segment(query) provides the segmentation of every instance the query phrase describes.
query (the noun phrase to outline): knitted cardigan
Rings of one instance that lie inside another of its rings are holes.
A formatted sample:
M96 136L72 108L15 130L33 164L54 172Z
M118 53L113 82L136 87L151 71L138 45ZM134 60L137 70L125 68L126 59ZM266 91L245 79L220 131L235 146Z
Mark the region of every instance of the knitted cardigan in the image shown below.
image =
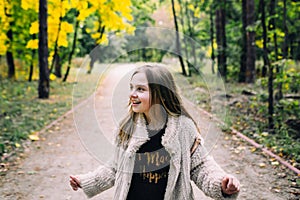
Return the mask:
M191 184L191 180L208 196L214 199L236 199L238 194L230 195L223 195L221 189L221 183L223 178L226 174L206 151L203 145L203 140L196 150L192 155L190 151L196 137L200 136L192 120L185 116L175 117L169 116L165 133L162 137L162 144L171 156L170 162L170 166L167 185L164 200L193 200L194 196ZM120 147L116 148L111 164L108 166L101 166L94 171L86 174L77 175L84 193L90 198L114 186L116 187L114 196L114 200L126 200L130 186L135 160L135 153L143 143L149 140L148 133L146 129L145 120L140 116L134 132L126 149Z

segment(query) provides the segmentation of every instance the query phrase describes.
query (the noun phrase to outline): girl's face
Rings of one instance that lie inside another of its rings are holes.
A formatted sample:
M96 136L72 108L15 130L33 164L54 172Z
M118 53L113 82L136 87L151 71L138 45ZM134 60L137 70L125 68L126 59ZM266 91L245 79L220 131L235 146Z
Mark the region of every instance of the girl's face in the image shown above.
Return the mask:
M150 92L147 79L145 74L140 72L132 76L132 78L130 84L130 105L132 109L133 112L139 113L143 113L147 116L149 116L150 104Z

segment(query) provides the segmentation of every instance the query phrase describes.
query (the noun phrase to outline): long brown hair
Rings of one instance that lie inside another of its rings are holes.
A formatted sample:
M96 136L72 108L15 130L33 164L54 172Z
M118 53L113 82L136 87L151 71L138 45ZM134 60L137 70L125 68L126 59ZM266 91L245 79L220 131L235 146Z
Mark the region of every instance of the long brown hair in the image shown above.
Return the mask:
M150 104L152 105L158 102L163 106L168 115L173 116L177 116L184 115L192 119L196 126L197 127L196 123L183 106L181 98L178 93L176 85L173 77L169 70L164 67L160 66L152 65L145 65L137 68L133 73L131 79L135 74L140 73L144 73L146 76L148 82L150 95ZM119 144L127 146L128 143L132 135L134 130L134 126L137 120L138 113L133 112L131 107L127 116L122 120L120 124L119 139Z

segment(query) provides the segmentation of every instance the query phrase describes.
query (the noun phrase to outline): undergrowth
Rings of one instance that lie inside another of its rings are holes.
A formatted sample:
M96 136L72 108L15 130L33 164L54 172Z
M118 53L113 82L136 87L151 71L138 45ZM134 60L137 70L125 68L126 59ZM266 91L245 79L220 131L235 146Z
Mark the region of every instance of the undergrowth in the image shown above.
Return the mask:
M181 74L175 73L176 80L178 83L184 96L195 103L202 108L210 112L213 112L212 108L219 104L219 107L222 107L226 109L226 117L222 116L216 116L225 122L227 126L223 128L228 131L230 126L271 150L278 155L282 157L296 167L300 169L300 139L298 131L290 128L286 123L288 119L300 119L300 113L299 100L283 99L275 104L275 111L274 118L275 130L273 134L268 131L268 115L267 88L263 88L260 84L250 84L226 83L226 93L219 89L210 92L207 87L207 82L203 82L203 78L195 75L191 77L183 77ZM251 93L250 95L243 94L243 91L247 91Z

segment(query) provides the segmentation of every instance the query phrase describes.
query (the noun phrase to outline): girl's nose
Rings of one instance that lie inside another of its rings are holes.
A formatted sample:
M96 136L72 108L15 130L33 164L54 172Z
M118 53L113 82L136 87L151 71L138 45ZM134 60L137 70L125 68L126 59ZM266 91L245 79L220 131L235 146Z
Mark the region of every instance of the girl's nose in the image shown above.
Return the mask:
M136 98L137 96L136 92L133 90L129 92L131 93L130 94L129 97L132 98Z

